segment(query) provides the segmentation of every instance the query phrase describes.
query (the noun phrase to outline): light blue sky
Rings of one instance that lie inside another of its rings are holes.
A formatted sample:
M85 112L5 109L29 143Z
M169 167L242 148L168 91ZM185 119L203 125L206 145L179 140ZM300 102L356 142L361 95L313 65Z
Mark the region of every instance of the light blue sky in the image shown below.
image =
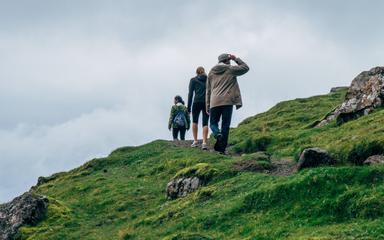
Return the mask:
M265 110L282 100L327 93L331 87L348 84L359 72L383 64L384 34L381 28L384 2L380 1L214 1L110 1L0 1L0 202L6 201L25 191L36 182L37 177L71 169L94 157L104 156L117 147L125 145L138 145L157 138L170 139L166 126L173 95L180 94L186 96L188 83L198 65L203 65L208 69L214 65L220 53L229 52L239 56L250 65L251 71L239 80L245 107L235 112L232 126L236 126L244 118Z

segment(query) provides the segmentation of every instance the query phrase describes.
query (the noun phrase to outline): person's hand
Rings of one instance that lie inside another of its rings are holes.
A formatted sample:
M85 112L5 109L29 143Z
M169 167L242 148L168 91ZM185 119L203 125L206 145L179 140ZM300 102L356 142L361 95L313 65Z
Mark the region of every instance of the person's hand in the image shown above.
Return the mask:
M211 115L210 114L209 110L206 110L207 115Z
M232 60L235 60L236 58L236 56L231 54L229 54L229 58Z

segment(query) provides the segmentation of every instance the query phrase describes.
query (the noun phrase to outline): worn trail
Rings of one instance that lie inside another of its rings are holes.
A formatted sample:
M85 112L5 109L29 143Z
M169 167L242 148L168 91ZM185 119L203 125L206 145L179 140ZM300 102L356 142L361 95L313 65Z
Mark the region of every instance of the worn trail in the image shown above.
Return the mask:
M265 170L261 172L265 173L278 176L288 176L297 172L297 164L293 160L287 159L272 159L271 162L274 168L270 170ZM190 148L193 141L191 140L186 140L184 141L174 141L172 142L176 147ZM215 152L213 148L214 147L209 144L208 145L208 150L205 150L211 152ZM240 157L241 155L239 154L229 153L228 156L233 157ZM196 149L199 149L203 151L200 146ZM199 140L200 145L201 145L201 140Z

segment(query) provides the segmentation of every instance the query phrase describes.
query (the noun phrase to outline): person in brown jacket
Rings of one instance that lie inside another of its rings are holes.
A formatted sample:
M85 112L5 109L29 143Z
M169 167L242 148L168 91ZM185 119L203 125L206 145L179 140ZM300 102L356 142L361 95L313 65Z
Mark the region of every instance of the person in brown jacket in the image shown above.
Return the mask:
M212 68L209 72L206 87L206 109L210 116L210 127L216 140L216 143L214 149L219 152L224 153L227 146L232 115L234 104L238 110L242 106L242 102L240 90L237 80L237 76L241 76L249 71L248 65L239 58L230 54L221 54L218 58L219 63ZM218 124L221 119L221 131L219 128ZM238 65L231 65L231 60L232 60Z

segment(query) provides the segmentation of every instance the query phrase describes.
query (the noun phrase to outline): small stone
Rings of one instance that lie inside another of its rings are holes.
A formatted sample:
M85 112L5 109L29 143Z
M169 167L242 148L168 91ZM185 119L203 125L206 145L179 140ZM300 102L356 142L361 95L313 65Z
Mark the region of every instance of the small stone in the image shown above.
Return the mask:
M375 165L384 164L384 155L374 155L369 157L362 163L365 165Z
M365 109L363 113L364 116L366 116L371 112L373 111L370 109Z
M305 168L310 168L319 166L324 165L331 165L335 164L335 160L330 156L328 152L322 149L318 148L307 148L301 153L299 161L297 167L298 170L301 170Z

